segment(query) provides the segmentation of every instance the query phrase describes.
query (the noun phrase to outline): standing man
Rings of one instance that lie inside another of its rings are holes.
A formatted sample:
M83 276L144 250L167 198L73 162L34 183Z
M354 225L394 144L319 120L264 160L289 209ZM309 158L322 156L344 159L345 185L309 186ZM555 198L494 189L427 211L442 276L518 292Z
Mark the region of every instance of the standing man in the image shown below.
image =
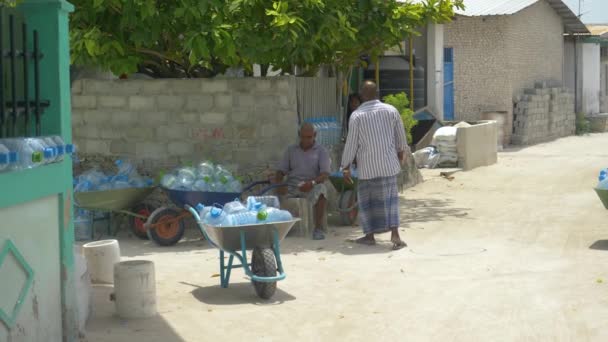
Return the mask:
M289 146L286 151L283 158L278 166L275 179L276 183L282 183L285 176L287 176L288 193L292 197L299 197L304 198L313 203L314 207L315 228L313 234L313 240L323 240L325 237L322 228L322 224L326 209L327 188L324 183L328 178L330 171L330 160L328 152L321 146L315 143L316 133L314 126L308 123L304 123L299 130L299 143Z
M359 218L365 236L354 241L358 243L368 245L375 245L374 235L391 231L392 250L398 250L408 245L399 237L399 212L397 176L400 172L405 153L408 148L404 127L399 113L393 106L379 102L376 83L367 80L362 87L360 95L363 103L351 116L345 149L342 158L341 168L344 174L345 180L352 182L350 170L351 164L356 160L359 179L358 188Z

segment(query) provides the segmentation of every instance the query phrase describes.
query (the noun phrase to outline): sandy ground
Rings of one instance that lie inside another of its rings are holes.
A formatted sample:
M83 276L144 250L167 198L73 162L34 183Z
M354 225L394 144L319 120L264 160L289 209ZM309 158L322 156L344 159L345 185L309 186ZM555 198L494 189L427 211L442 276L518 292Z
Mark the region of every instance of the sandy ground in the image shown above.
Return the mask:
M500 153L498 165L455 174L452 182L438 176L439 170L425 170L425 183L404 192L401 198L402 230L409 247L398 252L389 251L388 234L374 247L354 246L344 240L358 236L360 230L350 227L332 227L328 240L319 242L301 238L287 238L282 245L283 260L288 276L270 302L259 301L241 269L234 272L230 289L219 288L217 250L211 248L191 230L191 239L169 248L158 248L150 242L124 238L120 242L124 259L147 259L155 262L159 316L153 319L124 321L114 316L114 304L107 299L112 288L95 287L94 314L87 326L88 341L236 341L244 339L266 341L608 341L608 215L593 191L600 168L608 166L608 134L583 137L571 137L547 144Z

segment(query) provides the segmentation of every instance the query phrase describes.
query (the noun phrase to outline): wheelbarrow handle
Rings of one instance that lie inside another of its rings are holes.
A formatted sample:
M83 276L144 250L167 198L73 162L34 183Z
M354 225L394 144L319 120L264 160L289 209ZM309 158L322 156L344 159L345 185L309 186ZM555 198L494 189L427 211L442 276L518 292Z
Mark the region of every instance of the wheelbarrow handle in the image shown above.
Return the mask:
M259 196L263 195L269 191L274 189L284 187L288 185L285 183L279 183L277 184L273 184L264 188L257 193L257 196Z
M253 188L259 185L271 184L269 180L264 180L262 181L257 181L250 184L243 189L242 193L248 192L249 191Z

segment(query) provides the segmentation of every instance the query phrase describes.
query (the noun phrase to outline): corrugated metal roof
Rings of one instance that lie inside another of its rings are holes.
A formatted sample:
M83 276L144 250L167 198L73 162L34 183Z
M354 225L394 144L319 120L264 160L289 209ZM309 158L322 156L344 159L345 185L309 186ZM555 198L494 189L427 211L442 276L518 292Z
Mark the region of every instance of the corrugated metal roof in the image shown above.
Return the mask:
M586 27L582 22L562 0L464 0L465 10L456 10L456 14L467 16L485 16L512 15L540 1L546 1L563 19L565 28L568 33L583 34L588 34L589 32ZM427 0L396 0L399 2L421 3Z

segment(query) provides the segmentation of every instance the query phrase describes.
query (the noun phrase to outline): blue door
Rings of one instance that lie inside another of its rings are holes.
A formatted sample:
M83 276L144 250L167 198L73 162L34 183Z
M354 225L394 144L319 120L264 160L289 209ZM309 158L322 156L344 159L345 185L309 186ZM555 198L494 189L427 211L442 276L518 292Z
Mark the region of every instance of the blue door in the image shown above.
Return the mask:
M451 121L449 120L454 120L454 76L453 53L453 48L444 48L444 120Z

